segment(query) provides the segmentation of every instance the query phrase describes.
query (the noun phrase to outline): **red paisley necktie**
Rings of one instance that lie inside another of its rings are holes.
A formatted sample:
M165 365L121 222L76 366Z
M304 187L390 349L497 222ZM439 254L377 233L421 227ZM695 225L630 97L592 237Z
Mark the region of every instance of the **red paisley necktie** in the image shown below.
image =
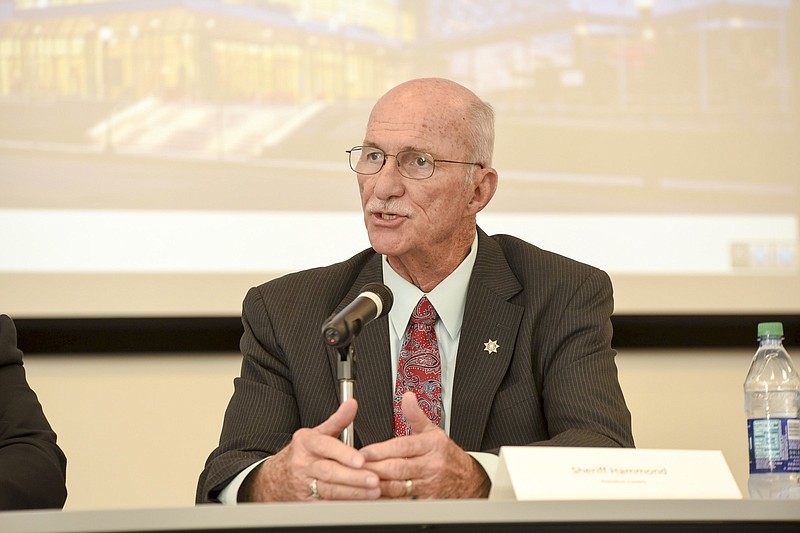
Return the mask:
M404 392L411 391L415 393L420 407L434 424L440 425L442 407L441 362L437 339L434 327L438 314L427 298L423 296L412 313L406 333L403 340L399 356L399 362L394 395L394 436L405 436L411 432L402 414L401 401Z

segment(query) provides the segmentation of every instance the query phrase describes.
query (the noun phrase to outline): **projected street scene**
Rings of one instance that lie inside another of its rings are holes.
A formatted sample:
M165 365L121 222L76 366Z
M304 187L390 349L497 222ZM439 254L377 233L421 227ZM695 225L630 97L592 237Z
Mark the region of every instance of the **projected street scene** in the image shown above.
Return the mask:
M10 253L0 263L5 278L33 272L264 272L270 275L339 260L368 244L360 220L357 188L344 151L361 143L370 106L389 88L412 77L442 76L465 84L494 106L498 118L494 165L501 176L498 193L478 223L488 231L508 233L609 270L626 307L625 276L738 276L737 281L763 274L798 279L800 229L800 79L800 4L787 0L355 0L164 0L15 0L0 7L0 220L18 230L0 242ZM342 241L334 251L317 229L335 222ZM259 249L230 247L231 233L262 243ZM69 241L70 250L60 255L42 253ZM96 250L118 250L98 258Z
M270 190L287 174L296 180L349 178L342 151L359 142L370 105L385 89L411 76L445 75L469 86L495 106L499 117L496 166L515 193L503 196L495 207L514 210L570 209L623 211L640 202L636 209L725 209L727 197L757 202L765 195L787 206L800 204L794 173L797 141L796 58L789 53L798 36L790 31L790 1L717 2L664 0L527 2L395 1L349 2L263 1L171 2L18 0L0 16L0 99L0 148L34 151L37 161L50 151L58 168L64 155L119 154L122 175L154 170L152 160L142 166L135 158L157 158L171 162L211 161L237 163L223 172L233 183L257 172ZM99 186L124 191L119 207L148 207L149 199L107 170L105 162L87 161L83 175L103 176ZM80 205L62 196L49 200L40 188L32 199L22 190L6 202ZM280 208L262 194L234 199L240 209ZM6 169L18 169L20 179L36 165L17 153L7 156ZM201 195L184 194L174 197L174 208L206 208ZM192 166L165 167L163 179L191 180ZM321 208L304 202L291 206L282 201L283 208ZM538 191L550 197L546 205L536 201ZM52 169L50 178L63 178L64 172Z

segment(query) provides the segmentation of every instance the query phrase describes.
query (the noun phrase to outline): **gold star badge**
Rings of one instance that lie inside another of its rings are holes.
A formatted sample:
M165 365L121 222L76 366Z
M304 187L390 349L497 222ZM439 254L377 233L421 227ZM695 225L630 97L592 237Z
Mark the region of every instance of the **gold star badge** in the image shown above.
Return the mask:
M488 342L484 343L485 348L483 350L490 354L494 353L497 353L500 346L497 342L498 341L494 340L489 339Z

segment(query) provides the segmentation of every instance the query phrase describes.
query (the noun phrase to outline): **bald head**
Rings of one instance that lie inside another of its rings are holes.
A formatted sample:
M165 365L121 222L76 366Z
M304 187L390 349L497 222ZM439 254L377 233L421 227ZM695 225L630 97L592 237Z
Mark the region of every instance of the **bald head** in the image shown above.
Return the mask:
M423 117L423 123L419 125L435 137L449 141L464 152L460 156L479 163L486 167L491 166L494 141L494 114L490 105L482 101L472 91L453 81L441 78L422 78L405 82L391 89L378 100L373 109L369 119L368 128L375 122L390 120L398 124L402 123L404 117Z
M453 110L469 102L480 102L479 98L471 91L465 87L453 81L442 78L421 78L404 82L394 87L378 100L378 104L385 100L410 98L416 99L423 95L430 104L441 104L453 106Z

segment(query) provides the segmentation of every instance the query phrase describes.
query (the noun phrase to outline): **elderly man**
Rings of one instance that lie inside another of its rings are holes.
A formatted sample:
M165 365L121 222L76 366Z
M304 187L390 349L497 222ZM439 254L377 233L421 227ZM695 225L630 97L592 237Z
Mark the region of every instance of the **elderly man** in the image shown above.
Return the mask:
M0 510L47 508L62 508L67 496L65 481L66 469L66 458L56 442L56 437L45 416L36 395L27 382L23 365L23 355L16 345L16 331L13 321L7 315L0 315Z
M488 496L499 447L506 445L595 446L633 446L629 414L618 381L611 340L612 287L603 271L542 250L508 235L487 236L476 224L476 216L494 196L499 177L491 165L494 137L493 110L465 87L445 79L420 79L403 83L383 96L373 108L362 145L349 150L350 165L357 175L365 223L372 247L342 263L285 276L250 290L244 302L243 366L225 417L219 447L211 454L198 483L197 502L402 498L472 498ZM324 344L319 328L328 316L348 305L368 282L384 282L395 295L389 315L370 322L352 344L359 358L356 397L339 404L334 349ZM353 422L355 447L346 446L337 436Z

